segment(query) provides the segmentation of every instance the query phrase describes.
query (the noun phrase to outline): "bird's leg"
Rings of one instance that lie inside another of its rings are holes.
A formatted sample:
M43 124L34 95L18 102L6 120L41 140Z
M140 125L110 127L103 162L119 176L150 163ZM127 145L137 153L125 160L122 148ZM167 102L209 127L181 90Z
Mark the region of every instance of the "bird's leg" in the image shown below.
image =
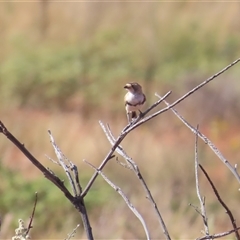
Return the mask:
M139 117L142 118L143 116L143 112L142 114L141 110L138 109L139 113Z
M127 112L127 117L129 125L131 122L131 112Z
M136 119L137 118L137 114L136 111L132 111L132 119Z

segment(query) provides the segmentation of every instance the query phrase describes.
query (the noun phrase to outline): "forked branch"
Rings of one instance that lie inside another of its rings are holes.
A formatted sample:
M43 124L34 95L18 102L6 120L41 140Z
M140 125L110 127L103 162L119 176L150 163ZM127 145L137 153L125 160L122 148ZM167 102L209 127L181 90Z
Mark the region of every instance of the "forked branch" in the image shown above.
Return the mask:
M138 122L140 119L140 117L139 116L136 120L129 124L123 129L121 133L116 140L114 144L100 165L100 166L96 169L101 171L103 169L110 159L114 157L113 154L117 148L123 140L127 135L127 134L133 130L132 126L135 126ZM96 179L98 175L98 171L95 171L95 172L82 193L81 196L84 197L87 193ZM156 102L144 112L141 115L141 117L144 117L150 110L154 108L162 102L171 92L168 92L168 93L164 95L162 99L161 99ZM128 130L131 128L132 128L130 131Z
M113 154L117 147L130 132L144 123L163 113L167 111L181 102L195 92L204 86L208 83L216 78L222 74L235 65L240 61L240 58L239 58L206 80L201 83L171 104L170 104L166 107L148 116L145 115L161 103L171 92L169 92L162 97L144 112L134 121L126 126L122 131L116 140L110 151L109 151L104 159L98 168L98 170L102 170L110 159L113 157ZM80 196L84 197L87 193L96 179L98 175L98 174L97 170L95 172Z
M60 179L56 176L50 171L41 164L25 147L24 144L20 143L7 129L1 121L0 123L0 132L1 132L18 148L32 163L34 165L44 174L44 176L54 184L64 193L67 198L71 201L73 200L73 198L71 194Z
M140 125L148 121L162 113L167 111L171 108L175 106L187 98L192 94L204 86L208 83L216 78L238 63L240 60L240 58L239 58L233 62L206 80L201 83L181 97L174 102L168 106L154 113L149 116L144 118L137 123L128 128L127 132L129 132ZM159 99L162 100L166 99L163 97Z
M45 177L49 180L63 192L66 197L80 213L82 218L85 231L88 239L92 240L93 238L92 231L85 206L84 202L82 197L80 197L80 192L74 196L72 196L72 195L65 186L62 180L59 179L52 171L47 169L28 151L23 144L20 143L7 129L1 121L0 124L0 133L3 133L13 144L17 146L17 147L33 164L43 173ZM62 158L64 156L61 152L60 150L55 143L55 142L52 136L51 135L51 139L54 146L54 148L58 157ZM68 176L68 167L60 162L60 164L65 170Z
M86 163L98 172L103 178L115 191L119 193L124 200L127 205L129 208L139 220L141 223L144 229L147 239L150 240L150 234L146 224L143 218L136 208L134 206L130 201L123 191L122 191L120 187L117 186L107 178L103 172L99 170L94 166L90 163L85 160L83 161Z
M205 232L206 236L209 236L209 232L208 219L206 213L205 202L205 198L201 196L200 192L199 179L198 168L199 168L198 151L198 128L197 126L197 131L195 137L195 170L196 186L196 190L197 194L200 204L201 214L203 221Z
M146 193L148 199L152 205L154 209L154 211L157 215L160 225L167 240L171 240L171 238L164 221L162 216L154 199L137 165L133 159L126 154L128 153L126 153L121 145L119 145L116 149L116 150L126 161L130 168L135 174L139 180L143 188ZM115 139L110 129L109 125L108 125L105 127L103 123L101 121L99 122L105 134L111 145L114 145Z
M226 211L226 212L228 215L232 224L233 228L234 230L235 228L235 233L236 239L240 240L240 236L238 232L238 228L234 217L232 213L228 207L222 199L219 194L216 188L211 179L207 173L206 171L200 163L199 165L200 169L201 169L211 186L219 202Z
M238 227L235 229L220 233L207 236L206 236L199 238L195 239L197 240L201 240L214 239L221 238L225 236L227 236L231 234L237 230L239 230L240 228L240 227Z
M233 174L240 184L240 176L238 172L237 171L237 165L233 166L228 161L214 144L203 134L184 119L177 111L177 110L171 107L171 111L184 123L184 125L188 127L193 133L198 135L198 137L202 139L210 148L227 167ZM170 107L171 106L168 102L164 100L165 104ZM160 96L156 93L155 95L160 98L162 97Z

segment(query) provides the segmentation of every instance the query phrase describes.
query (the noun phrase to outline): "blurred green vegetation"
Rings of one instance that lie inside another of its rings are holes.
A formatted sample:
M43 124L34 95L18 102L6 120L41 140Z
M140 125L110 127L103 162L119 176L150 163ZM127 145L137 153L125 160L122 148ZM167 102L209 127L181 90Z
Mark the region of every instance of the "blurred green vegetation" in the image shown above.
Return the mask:
M0 163L0 175L2 179L0 189L0 205L1 207L0 212L1 216L5 216L9 215L15 217L11 224L17 225L17 218L25 219L26 226L32 213L35 200L35 192L38 192L38 200L34 220L34 229L33 231L35 235L42 235L41 232L44 232L48 235L54 229L61 229L61 231L65 230L67 234L71 228L73 228L80 220L79 213L72 207L71 203L66 200L60 190L53 185L53 184L43 177L27 180L27 176L25 176L20 172L16 170L11 170ZM101 208L106 202L106 200L111 198L113 192L108 185L104 184L104 180L99 179L85 200L88 212L93 213L97 209ZM56 173L60 179L65 179L66 186L70 189L69 182L61 172ZM11 225L7 231L4 226L4 236L11 235L11 231L15 228ZM85 184L87 180L91 176L85 176L85 181L83 176L81 176L81 184ZM67 215L71 220L67 226L63 218ZM50 216L52 216L52 221L48 221ZM46 225L46 220L49 224Z
M82 25L82 30L74 37L69 33L73 30L64 24L61 30L66 34L58 39L58 32L53 36L47 33L50 26L58 23L56 19L49 15L48 25L46 27L43 40L38 32L43 31L40 26L31 34L30 30L21 32L17 31L15 35L9 35L7 29L5 32L8 40L2 42L6 49L0 57L1 61L0 70L0 98L2 105L13 105L19 107L30 107L47 109L76 110L81 109L87 113L100 108L104 109L104 103L120 98L123 93L118 88L128 81L139 81L144 83L146 91L154 86L161 88L165 85L180 87L189 76L196 76L203 79L219 70L239 57L240 47L239 41L240 33L236 29L234 19L229 12L233 11L232 5L220 5L219 9L209 9L203 14L206 18L212 16L213 12L217 15L226 10L228 14L223 14L227 24L219 24L219 18L203 19L203 15L198 15L199 9L205 10L207 4L199 4L199 8L195 5L185 3L165 4L152 5L148 3L142 18L133 12L130 16L123 9L116 10L127 16L127 20L119 20L112 24L101 23L102 25L97 25L108 9L112 9L113 5L109 4L107 8L100 11L98 19L92 19L92 27L94 31L87 31ZM118 111L119 107L122 107L122 103L118 101L114 106L108 106L108 111ZM159 17L164 8L171 10L164 20ZM35 5L35 11L42 11L39 5ZM236 69L231 70L231 76L236 76ZM97 6L93 5L89 8L96 12ZM109 16L108 23L113 20L115 16ZM59 21L65 17L58 13ZM70 12L70 5L64 10ZM47 7L51 9L52 4L48 3ZM82 6L76 5L81 12ZM188 9L198 10L194 16L195 12ZM134 9L131 4L128 9ZM211 19L211 27L208 26Z

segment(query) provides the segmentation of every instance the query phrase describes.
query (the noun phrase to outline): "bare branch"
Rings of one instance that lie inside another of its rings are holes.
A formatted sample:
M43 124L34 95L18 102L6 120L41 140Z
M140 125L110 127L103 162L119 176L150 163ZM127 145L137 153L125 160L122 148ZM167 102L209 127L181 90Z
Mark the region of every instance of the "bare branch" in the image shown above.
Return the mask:
M47 155L45 153L46 158L49 158L47 159L51 161L55 164L61 166L61 164L53 159Z
M116 162L121 166L127 169L132 170L133 170L132 167L128 164L122 162L118 160L117 156L116 158Z
M223 207L226 211L226 212L228 215L231 221L233 228L236 229L237 229L236 221L235 220L232 213L228 207L221 198L217 190L209 176L206 171L200 163L199 165L200 169L201 169L209 182L218 200ZM237 230L235 232L235 234L237 239L240 240L240 236Z
M202 237L201 238L197 238L196 240L200 240L213 239L220 238L231 234L236 231L240 229L240 227L236 227L238 228L232 230L221 233L216 234Z
M129 157L122 147L122 146L119 145L116 149L117 152L123 157L134 172L140 181L147 195L147 197L151 203L154 208L155 212L156 213L158 218L164 234L166 237L166 239L171 240L171 239L166 226L158 208L156 203L153 198L151 193L141 173L137 165L133 160L133 159ZM114 145L115 139L108 124L106 128L102 122L100 122L100 124L109 141L111 145Z
M72 188L74 195L74 196L78 196L78 195L75 184L70 172L69 173L69 169L70 167L63 161L69 161L61 151L59 147L57 145L52 135L50 130L48 130L49 135L50 137L50 141L55 151L55 153L58 159L58 161L61 166L64 170L68 178Z
M194 204L189 203L189 207L190 206L202 217L204 217L198 207L193 205Z
M104 175L102 171L99 170L94 166L90 163L85 160L83 161L85 162L98 172L103 178L115 191L119 193L126 203L127 205L134 214L140 221L144 229L147 239L150 239L150 234L145 222L142 216L141 215L133 205L121 189L112 182Z
M79 195L82 193L82 188L79 181L79 177L78 170L77 166L70 161L70 168L74 175L75 181L75 182Z
M62 153L60 149L57 145L52 135L50 129L48 132L50 137L51 143L55 151L58 161L56 161L51 158L47 156L52 162L61 166L64 170L68 178L75 196L76 197L81 195L82 189L79 181L78 170L76 165L71 161ZM74 176L74 180L73 177L71 174L71 172ZM66 163L64 162L68 162L68 166ZM70 172L69 170L70 168Z
M93 239L92 232L85 205L83 197L80 196L82 191L82 189L79 180L77 167L65 156L57 145L52 135L50 130L48 130L48 131L52 145L55 151L55 153L58 159L59 164L61 165L65 172L68 178L72 188L75 197L73 202L74 202L75 207L78 206L77 208L80 208L81 215L84 227L85 230L88 236L88 239ZM74 180L71 174L71 172L73 172L74 178ZM64 162L68 162L68 165Z
M184 95L168 106L167 107L160 110L141 120L135 124L131 125L126 131L126 132L130 132L131 131L140 125L148 121L162 113L167 111L171 108L175 106L181 102L195 92L217 77L219 76L238 63L240 60L240 58L239 58L224 68L220 71L209 78L188 92ZM165 98L161 98L160 101L161 99L163 100Z
M240 176L238 172L237 171L237 165L235 164L234 168L222 154L219 150L205 135L198 131L181 116L177 111L177 110L171 107L171 111L189 128L193 133L198 135L210 148L218 157L227 167L233 174L240 184ZM170 107L171 106L168 102L164 101L166 105ZM158 97L160 98L162 97L157 94L154 94Z
M45 168L30 152L26 149L24 145L19 142L7 129L1 121L0 123L0 133L2 133L15 145L16 145L19 150L41 171L48 180L49 180L56 186L64 193L66 197L74 206L81 214L82 219L85 231L88 239L92 240L93 238L92 231L88 217L83 198L79 196L77 196L73 197L64 184L53 172ZM56 152L60 157L60 152L56 150L59 148L55 144L54 148Z
M199 165L198 156L198 125L196 129L197 131L197 132L195 136L195 168L196 186L196 190L197 194L200 204L201 211L201 215L203 219L203 221L205 232L206 235L209 236L209 232L208 219L206 214L205 203L204 198L201 197L199 184L198 169Z
M148 109L139 116L136 120L129 124L123 129L121 133L116 140L112 148L108 153L98 168L98 170L102 170L109 160L114 157L113 154L116 149L118 146L123 140L127 135L127 134L133 130L132 126L135 126L140 119L141 118L152 109L162 102L162 100L160 100L155 103ZM88 183L81 195L83 197L85 196L91 187L98 175L98 172L96 171L91 178ZM169 92L163 97L167 97L171 92ZM132 128L130 131L128 130L131 128Z
M186 98L199 89L223 73L236 64L240 61L240 58L235 61L223 69L206 80L191 90L173 103L165 108L152 114L152 115L146 117L142 119L142 116L145 116L148 112L159 104L165 99L163 98L162 98L158 101L154 103L151 107L144 112L134 121L126 126L118 137L115 143L112 148L108 153L98 168L100 170L102 170L107 163L112 157L112 155L117 147L123 140L127 135L129 133L137 127L164 112L168 111L168 110L181 102ZM81 196L84 197L87 193L91 187L98 175L98 174L99 173L95 172L82 193ZM166 97L172 92L168 92L165 96Z
M64 240L69 240L75 236L77 230L80 226L80 224L78 224L73 230L69 235L68 233L68 237Z
M32 223L34 216L37 203L37 198L38 196L36 191L35 196L35 200L32 213L31 215L29 224L26 231L26 235L28 235L29 232L32 227Z
M73 200L73 198L71 194L68 190L64 185L62 181L55 175L53 174L40 163L25 147L24 144L21 144L7 129L1 121L0 122L0 132L4 134L22 153L43 173L45 177L53 183L64 193L67 198L71 201Z
M115 151L125 159L127 164L128 164L129 168L133 170L137 167L135 162L129 157L127 158L124 157L127 156L127 155L122 146L120 145L119 144ZM112 133L112 132L109 125L107 123L106 128L104 125L100 120L99 123L103 130L107 138L112 146L113 146L116 140Z
M108 153L98 168L98 170L102 170L109 160L113 158L114 157L113 154L116 149L118 146L126 136L129 133L125 131L131 126L133 125L131 124L136 124L139 119L152 109L162 102L162 100L160 100L155 103L148 109L146 111L142 113L142 116L140 116L133 122L127 125L122 131L120 135L119 135L112 148ZM84 197L87 193L91 187L98 175L98 174L99 173L95 172L82 193L81 196ZM166 97L172 92L167 92L169 93L165 94L165 98Z
M99 170L101 171L110 159L111 159L115 156L113 154L115 150L120 143L124 138L127 135L125 134L119 136L116 142L112 148L104 159L100 165L98 169ZM81 196L83 199L91 187L98 175L98 171L95 171L95 172L92 177L89 181L87 185L81 195Z

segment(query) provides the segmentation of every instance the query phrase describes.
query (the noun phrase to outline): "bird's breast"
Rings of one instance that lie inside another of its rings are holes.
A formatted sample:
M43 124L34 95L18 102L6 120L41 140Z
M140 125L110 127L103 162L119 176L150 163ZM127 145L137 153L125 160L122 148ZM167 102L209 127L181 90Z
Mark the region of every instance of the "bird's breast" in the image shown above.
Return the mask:
M142 94L134 94L130 92L128 92L125 96L125 102L126 102L132 105L137 105L143 103L144 99L144 95Z

